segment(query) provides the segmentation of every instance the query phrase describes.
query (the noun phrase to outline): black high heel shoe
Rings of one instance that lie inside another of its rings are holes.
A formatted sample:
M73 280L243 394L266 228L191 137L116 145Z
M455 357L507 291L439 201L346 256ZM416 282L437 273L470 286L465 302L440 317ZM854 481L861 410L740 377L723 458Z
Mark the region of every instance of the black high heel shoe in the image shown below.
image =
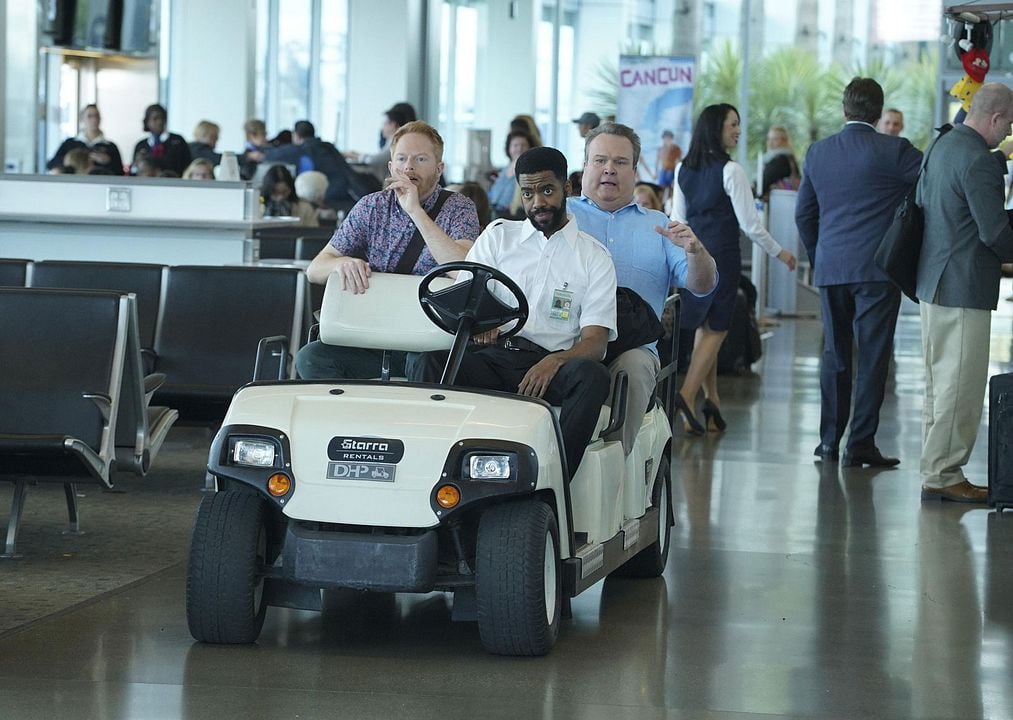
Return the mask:
M727 423L723 418L717 405L716 405L708 399L703 403L702 411L704 418L704 422L708 431L713 430L719 432L724 432L727 427Z
M675 410L683 415L684 427L687 433L693 435L704 435L706 431L704 426L697 420L681 394L675 392L674 406L675 404Z

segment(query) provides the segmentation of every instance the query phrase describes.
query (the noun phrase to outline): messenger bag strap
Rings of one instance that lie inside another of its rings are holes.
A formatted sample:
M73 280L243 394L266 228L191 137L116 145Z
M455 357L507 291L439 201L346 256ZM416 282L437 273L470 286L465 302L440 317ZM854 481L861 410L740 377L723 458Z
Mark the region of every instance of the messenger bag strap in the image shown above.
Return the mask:
M417 227L393 272L397 274L410 274L421 254L425 244L421 231ZM447 199L453 194L450 190L441 189L434 205L427 213L434 222Z
M926 151L918 173L914 182L909 192L909 196L912 202L914 201L919 180L926 166L931 153L939 139L948 132L954 128L950 123L945 123L937 129L940 133L933 140Z

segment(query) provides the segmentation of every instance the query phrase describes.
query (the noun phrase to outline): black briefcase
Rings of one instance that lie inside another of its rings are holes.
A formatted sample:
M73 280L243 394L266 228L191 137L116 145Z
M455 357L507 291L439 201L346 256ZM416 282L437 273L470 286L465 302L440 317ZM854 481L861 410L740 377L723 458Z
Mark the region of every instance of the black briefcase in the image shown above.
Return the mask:
M1013 373L992 376L989 383L988 467L988 504L997 508L1000 512L1006 508L1013 508Z

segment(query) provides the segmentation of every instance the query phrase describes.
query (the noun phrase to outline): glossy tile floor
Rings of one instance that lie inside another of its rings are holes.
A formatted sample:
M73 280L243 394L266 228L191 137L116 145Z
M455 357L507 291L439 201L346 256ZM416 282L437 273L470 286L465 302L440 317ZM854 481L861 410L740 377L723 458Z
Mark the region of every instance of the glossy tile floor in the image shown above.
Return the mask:
M258 645L227 648L194 644L183 618L184 563L153 564L150 572L115 590L0 634L0 718L557 718L603 719L888 718L1013 718L1013 513L1000 518L985 508L920 503L918 476L921 375L917 315L904 315L897 335L896 364L883 414L880 447L904 460L898 469L880 472L814 464L819 407L817 364L819 324L810 320L784 320L767 341L757 377L721 379L729 431L722 437L676 440L674 469L678 520L668 569L662 580L603 582L577 598L553 654L540 660L486 656L473 625L450 623L450 599L443 595L386 597L332 592L323 614L271 609ZM1008 371L1012 320L1005 306L993 322L992 371ZM969 468L973 478L985 481L985 433ZM197 451L188 461L195 506L202 475ZM26 560L0 566L5 575L31 566L32 547L25 542ZM193 431L173 430L175 446L188 447ZM186 547L177 527L165 543Z

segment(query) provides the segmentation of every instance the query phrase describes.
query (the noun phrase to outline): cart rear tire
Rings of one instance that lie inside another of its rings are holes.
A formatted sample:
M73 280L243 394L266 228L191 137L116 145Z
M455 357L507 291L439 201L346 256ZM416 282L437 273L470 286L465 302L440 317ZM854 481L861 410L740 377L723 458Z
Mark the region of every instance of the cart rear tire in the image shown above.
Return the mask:
M671 510L671 481L670 464L668 458L663 456L659 464L659 469L652 493L652 507L658 509L658 541L640 551L611 574L619 577L648 578L658 577L662 575L667 565L670 545L672 511Z
M482 645L493 654L521 656L547 655L557 640L562 609L562 591L558 528L554 513L548 505L538 500L525 500L498 505L484 511L479 524L476 559L476 587L478 622Z
M267 552L266 507L262 498L249 492L225 491L205 496L198 510L194 527L188 567L186 596L187 618L190 633L197 641L224 644L254 643L261 631L266 611L264 599L264 571Z

